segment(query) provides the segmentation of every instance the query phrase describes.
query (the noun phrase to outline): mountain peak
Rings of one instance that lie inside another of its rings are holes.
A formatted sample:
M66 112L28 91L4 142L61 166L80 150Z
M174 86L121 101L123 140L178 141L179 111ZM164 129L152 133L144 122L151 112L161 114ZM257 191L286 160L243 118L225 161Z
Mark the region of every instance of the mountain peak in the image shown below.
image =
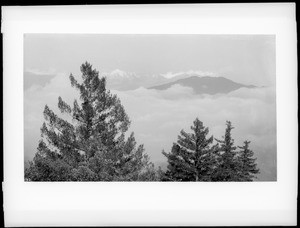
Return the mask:
M135 73L127 72L123 71L119 69L116 69L114 70L109 73L108 72L108 77L111 78L134 78L138 77Z
M249 88L253 88L256 86L250 86L237 83L224 77L216 77L206 76L200 77L195 75L187 78L180 79L175 81L164 84L157 86L151 87L148 89L165 90L176 84L183 86L192 88L196 94L212 94L210 95L221 93L225 94L243 87Z

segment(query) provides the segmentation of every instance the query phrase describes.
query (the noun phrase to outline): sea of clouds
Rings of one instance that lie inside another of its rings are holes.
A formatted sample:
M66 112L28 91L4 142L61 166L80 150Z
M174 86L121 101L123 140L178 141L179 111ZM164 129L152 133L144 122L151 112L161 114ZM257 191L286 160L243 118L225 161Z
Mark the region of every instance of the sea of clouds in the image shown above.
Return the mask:
M251 89L242 88L225 95L224 94L210 95L195 95L191 88L175 85L164 91L151 90L141 87L135 90L127 91L123 91L111 90L112 93L117 94L131 120L131 126L129 130L134 132L137 142L144 145L146 153L150 155L152 161L158 166L166 167L166 158L161 154L162 150L169 151L174 141L175 143L180 130L183 129L189 132L193 121L197 117L209 128L210 134L216 138L221 139L224 134L226 120L230 120L235 128L231 131L236 144L241 146L244 140L251 140L250 147L255 153L261 173L258 176L261 181L267 180L272 181L276 180L276 104L275 87L269 87ZM68 74L57 74L49 83L44 86L33 85L24 92L24 140L25 160L31 160L35 153L38 141L40 138L40 128L43 122L43 111L46 104L54 111L58 114L57 104L59 95L68 103L72 105L74 98L78 98L78 92L70 86Z

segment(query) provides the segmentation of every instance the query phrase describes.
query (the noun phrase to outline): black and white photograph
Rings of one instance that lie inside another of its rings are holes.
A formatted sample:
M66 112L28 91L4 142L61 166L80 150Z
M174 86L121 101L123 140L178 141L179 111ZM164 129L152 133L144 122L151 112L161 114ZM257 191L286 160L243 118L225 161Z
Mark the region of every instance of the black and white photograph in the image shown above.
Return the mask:
M234 3L228 4L122 4L58 6L2 6L3 62L3 206L5 227L60 226L255 226L288 226L297 224L298 123L297 76L297 27L294 3Z
M41 34L24 34L24 135L25 181L216 181L276 181L276 86L275 35L137 35Z

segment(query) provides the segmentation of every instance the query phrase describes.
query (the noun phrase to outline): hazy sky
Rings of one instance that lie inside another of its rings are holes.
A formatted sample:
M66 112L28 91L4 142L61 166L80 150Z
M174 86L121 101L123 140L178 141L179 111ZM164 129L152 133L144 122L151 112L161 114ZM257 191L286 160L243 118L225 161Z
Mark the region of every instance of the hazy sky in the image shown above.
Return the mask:
M99 71L109 72L113 70L118 69L129 72L134 72L139 75L146 75L184 72L189 70L211 72L218 75L226 77L240 83L260 85L274 85L275 81L275 36L267 35L82 35L78 34L74 35L26 34L24 38L24 67L25 71L31 71L38 70L43 73L66 72L64 73L78 72L80 64L86 61L91 62Z
M75 76L79 76L79 67L83 62L88 61L100 72L110 72L117 69L127 72L133 72L142 76L157 74L166 74L171 75L180 72L194 71L209 72L241 83L267 87L250 90L243 88L226 95L193 95L190 88L178 86L172 87L164 91L149 90L142 88L130 91L122 91L112 90L120 99L132 122L130 130L135 133L138 144L144 144L146 152L157 165L166 161L162 154L162 149L169 151L181 129L189 131L193 120L197 117L210 129L210 133L220 140L224 133L226 120L230 120L235 127L233 134L237 145L241 145L244 140L250 140L261 171L260 180L276 180L276 107L275 84L275 36L221 35L49 35L27 34L24 38L24 115L25 159L33 159L40 136L40 128L43 122L43 110L46 103L54 111L58 114L57 99L59 95L68 103L72 103L77 94L75 90L71 88L68 76L72 72Z

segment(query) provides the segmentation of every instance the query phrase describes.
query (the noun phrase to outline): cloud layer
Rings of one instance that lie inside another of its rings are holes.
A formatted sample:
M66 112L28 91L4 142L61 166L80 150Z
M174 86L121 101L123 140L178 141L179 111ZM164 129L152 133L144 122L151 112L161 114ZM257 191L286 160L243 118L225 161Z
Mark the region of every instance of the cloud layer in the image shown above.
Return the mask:
M243 141L247 139L251 141L251 149L253 149L258 160L259 168L261 169L260 180L276 180L276 115L275 88L240 89L226 95L193 95L191 88L176 85L164 91L149 90L141 87L135 90L127 91L120 91L112 90L111 92L117 94L125 108L132 122L130 131L134 131L138 143L144 144L146 151L150 156L152 161L159 165L163 165L166 161L161 152L164 150L169 151L173 142L175 142L181 129L189 130L193 121L197 116L209 129L211 134L220 139L224 133L226 120L231 120L235 128L232 133L237 145L241 145ZM24 126L25 140L25 159L31 159L36 151L37 143L40 137L39 130L43 121L43 109L46 104L58 114L57 99L60 95L66 102L71 103L78 94L70 85L68 75L64 74L57 74L45 87L37 86L33 86L29 89L25 91L24 97L25 119Z
M161 75L168 79L180 76L180 75L195 76L193 75L202 76L216 76L218 75L214 73L209 71L203 71L197 70L199 71L190 70L189 71L183 72L176 72L178 73L169 72L162 74Z

